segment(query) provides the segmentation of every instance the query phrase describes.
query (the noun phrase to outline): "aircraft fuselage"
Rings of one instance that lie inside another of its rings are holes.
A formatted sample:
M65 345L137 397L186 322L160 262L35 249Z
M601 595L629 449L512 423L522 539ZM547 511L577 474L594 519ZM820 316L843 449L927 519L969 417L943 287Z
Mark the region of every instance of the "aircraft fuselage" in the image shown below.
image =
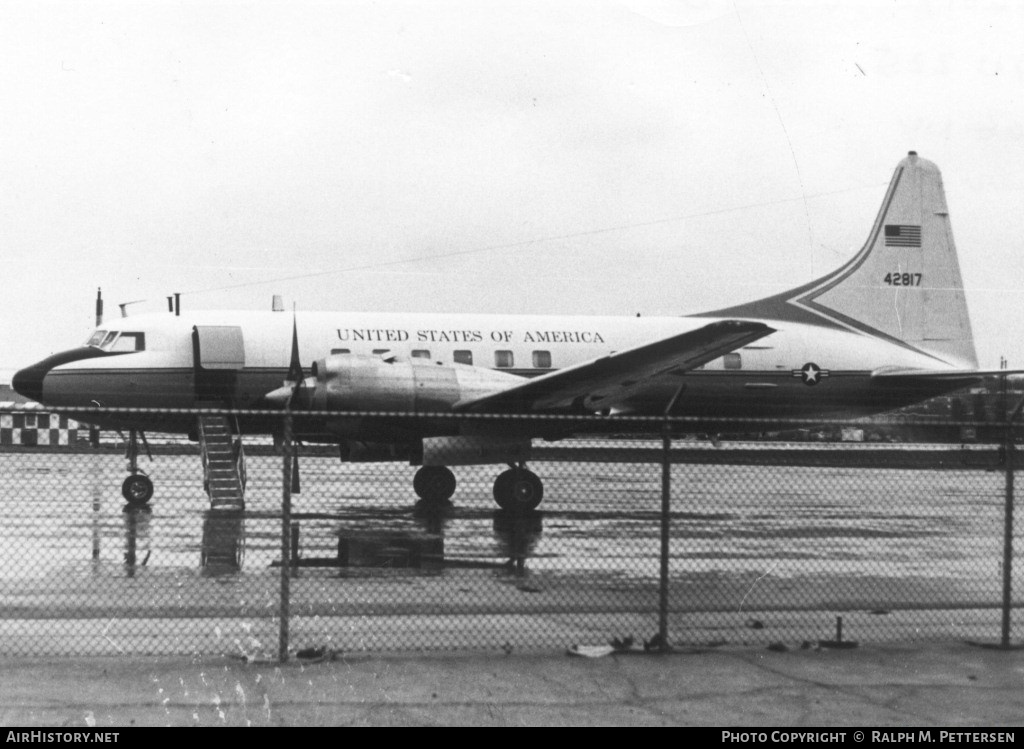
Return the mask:
M286 313L217 311L178 316L169 314L122 318L103 326L90 340L94 345L61 353L17 373L15 388L49 405L185 409L201 407L267 408L264 396L280 386L288 374L294 316ZM505 381L536 376L707 325L715 320L705 317L592 317L307 312L295 314L300 359L308 375L312 362L331 356L377 361L377 372L411 364L487 373L472 384L475 395L501 389ZM660 415L681 384L685 386L672 413L710 419L782 417L847 417L892 409L949 389L938 384L934 392L877 387L869 376L876 367L936 368L934 358L856 332L798 323L768 321L775 333L680 376L664 378L614 408L619 413ZM352 410L450 410L443 399L428 405L398 398L387 400L387 388L370 398L353 381ZM154 429L153 416L137 420L121 414L102 425ZM159 429L187 431L192 428L189 418L160 418ZM443 434L454 428L449 424L434 427Z

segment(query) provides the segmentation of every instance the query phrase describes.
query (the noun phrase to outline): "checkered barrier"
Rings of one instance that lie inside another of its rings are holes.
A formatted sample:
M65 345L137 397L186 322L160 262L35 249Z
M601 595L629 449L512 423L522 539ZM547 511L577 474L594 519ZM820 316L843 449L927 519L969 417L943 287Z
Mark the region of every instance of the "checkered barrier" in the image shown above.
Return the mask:
M80 432L87 437L88 428L81 428L79 424L65 415L44 412L15 411L3 413L4 404L0 404L0 446L66 446L74 444L78 441Z
M5 519L0 547L0 655L189 654L257 658L326 657L341 652L459 649L492 652L599 648L629 650L719 646L830 647L870 641L965 640L1007 645L1015 638L1024 585L1011 505L1018 450L1014 439L966 444L868 442L864 434L887 439L886 422L830 425L828 432L854 441L820 441L821 428L765 422L741 439L691 437L686 424L647 420L617 418L560 420L502 418L496 422L504 435L533 431L540 420L547 431L578 434L555 441L534 440L512 467L480 454L477 464L438 445L430 462L451 467L451 481L437 470L418 480L419 467L393 449L374 452L371 445L339 447L244 435L245 507L214 509L204 489L203 463L196 442L151 440L153 459L139 455L136 468L154 483L149 503L130 503L120 492L126 475L125 445L118 435L103 432L100 444L61 451L21 445L0 448L0 493ZM498 506L516 470L534 474L544 495L536 509ZM426 487L451 489L450 498L430 502L417 495ZM943 433L960 434L962 424L943 424Z

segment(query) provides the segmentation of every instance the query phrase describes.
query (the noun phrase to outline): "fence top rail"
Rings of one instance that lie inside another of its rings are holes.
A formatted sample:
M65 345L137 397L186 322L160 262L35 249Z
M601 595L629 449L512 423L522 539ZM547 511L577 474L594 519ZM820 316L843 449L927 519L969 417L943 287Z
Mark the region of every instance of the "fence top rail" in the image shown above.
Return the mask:
M916 415L882 415L871 417L829 418L655 416L611 414L607 415L585 414L534 414L435 412L297 410L225 408L157 408L80 406L76 407L50 406L34 403L0 403L0 414L70 414L80 419L91 415L186 416L216 415L270 418L363 419L367 418L412 420L519 421L564 422L591 425L620 424L624 427L645 425L692 426L705 430L709 424L725 428L733 426L744 431L760 428L791 428L833 426L856 428L901 425L935 426L972 428L1005 425L1017 419L1022 409L1016 408L1004 418L988 420L958 420Z

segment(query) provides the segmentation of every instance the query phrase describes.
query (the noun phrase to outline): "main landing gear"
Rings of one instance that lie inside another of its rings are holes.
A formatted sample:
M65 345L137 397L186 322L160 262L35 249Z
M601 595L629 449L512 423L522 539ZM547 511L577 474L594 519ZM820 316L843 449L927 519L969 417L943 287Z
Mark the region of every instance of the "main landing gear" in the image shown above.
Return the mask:
M497 476L493 488L493 495L496 502L503 510L514 512L527 512L536 509L539 505L543 498L543 483L537 475L526 469L523 464L514 465L510 463L510 468Z
M140 439L151 462L152 456L143 433L132 428L129 432L127 452L126 456L129 461L127 469L130 474L124 481L122 485L122 495L130 507L137 508L145 506L153 496L154 490L153 484L149 477L138 468L137 463Z
M419 497L426 502L439 503L448 501L454 493L456 486L456 480L452 471L444 466L422 466L415 474L413 484L414 490Z
M526 469L524 464L510 464L510 468L497 476L493 488L493 495L498 506L505 510L513 512L524 512L537 509L543 497L543 483L537 475ZM437 503L446 502L453 496L456 486L456 479L451 470L444 466L422 466L415 475L413 484L416 494L424 501Z

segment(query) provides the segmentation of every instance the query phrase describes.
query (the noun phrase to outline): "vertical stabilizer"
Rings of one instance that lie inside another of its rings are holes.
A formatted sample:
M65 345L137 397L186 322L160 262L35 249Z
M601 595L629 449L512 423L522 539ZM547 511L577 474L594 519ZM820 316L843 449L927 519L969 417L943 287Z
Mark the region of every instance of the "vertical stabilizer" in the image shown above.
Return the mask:
M953 239L941 176L937 166L912 152L899 163L866 244L849 263L826 277L788 292L752 303L708 314L718 316L789 320L849 329L918 351L956 368L977 368L977 360L955 246Z

